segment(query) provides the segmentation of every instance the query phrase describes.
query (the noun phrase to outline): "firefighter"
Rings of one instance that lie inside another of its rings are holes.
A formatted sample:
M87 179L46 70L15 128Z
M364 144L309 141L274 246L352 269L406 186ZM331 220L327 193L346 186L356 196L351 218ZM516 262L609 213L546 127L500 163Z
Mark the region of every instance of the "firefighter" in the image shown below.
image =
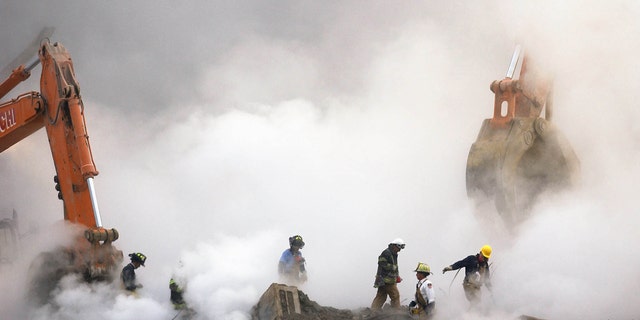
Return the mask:
M181 274L183 274L182 270L184 266L183 262L180 260L178 263L178 268L174 272L169 282L170 296L170 300L173 305L175 310L181 310L186 308L187 306L183 296L184 292L186 288L186 282L185 277Z
M425 263L420 262L414 271L418 280L416 286L415 299L409 305L411 313L416 319L426 319L432 315L435 307L435 291L432 282L426 278L431 274L429 265Z
M401 282L402 278L399 276L397 258L399 251L405 248L405 244L403 240L398 238L390 242L385 250L384 249L378 258L378 264L376 276L374 284L374 288L377 288L377 293L371 305L371 308L374 313L380 311L388 296L391 301L391 308L400 309L400 295L397 287L397 283Z
M122 269L121 275L121 279L124 287L126 291L135 292L139 288L143 287L142 285L137 283L136 280L135 270L141 266L145 267L144 266L146 259L147 259L145 255L141 253L132 253L128 255L132 261Z
M306 282L307 278L305 263L305 260L300 250L304 247L305 243L300 235L295 235L289 238L289 248L283 252L280 258L278 266L278 270L281 280L287 284L292 285L297 285Z
M465 276L463 282L463 286L466 298L470 303L472 308L480 302L481 296L481 288L483 284L491 291L490 273L488 261L492 253L492 248L488 245L484 245L477 254L467 256L467 257L448 266L443 269L443 274L448 271L457 270L464 267L465 269Z
M186 308L186 302L184 301L183 294L184 290L182 286L179 285L177 281L173 278L171 278L169 283L170 293L170 301L171 301L173 305L175 310L181 310Z

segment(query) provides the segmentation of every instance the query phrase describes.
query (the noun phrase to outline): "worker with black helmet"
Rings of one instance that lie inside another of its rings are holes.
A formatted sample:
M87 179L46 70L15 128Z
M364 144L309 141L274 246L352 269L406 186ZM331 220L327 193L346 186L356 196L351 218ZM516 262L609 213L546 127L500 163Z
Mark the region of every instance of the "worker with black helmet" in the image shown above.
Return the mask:
M448 271L457 270L464 267L465 269L465 277L463 280L463 286L466 298L470 302L472 307L476 306L480 302L481 296L481 288L483 284L491 291L490 273L488 261L492 253L492 248L488 245L484 245L477 254L467 256L467 257L448 266L443 269L443 274Z
M412 316L418 319L425 319L430 317L433 313L435 306L435 291L432 282L426 278L431 274L429 265L425 263L419 262L414 272L416 272L416 277L418 280L416 287L415 298L409 305Z
M144 254L138 252L136 253L132 253L128 255L131 262L125 266L122 270L121 275L121 279L125 289L128 291L135 292L135 290L142 287L142 285L137 283L136 280L135 269L139 268L140 266L144 266L145 262L147 258Z
M278 270L281 280L287 284L292 285L298 285L306 282L307 278L305 263L305 260L300 250L304 247L305 243L300 235L295 235L289 238L289 248L284 251L281 256L278 265Z
M179 261L178 268L174 273L170 279L169 283L170 295L170 300L176 310L181 310L186 309L187 306L183 296L186 288L186 280L181 271L183 269L184 265L182 261Z
M391 301L391 306L396 309L400 309L400 295L397 287L397 283L401 282L403 278L399 277L397 258L399 251L405 248L405 244L403 240L399 238L392 240L388 245L388 248L382 251L378 258L378 264L376 276L374 284L374 288L377 288L377 293L371 305L372 311L377 312L381 310L388 296Z

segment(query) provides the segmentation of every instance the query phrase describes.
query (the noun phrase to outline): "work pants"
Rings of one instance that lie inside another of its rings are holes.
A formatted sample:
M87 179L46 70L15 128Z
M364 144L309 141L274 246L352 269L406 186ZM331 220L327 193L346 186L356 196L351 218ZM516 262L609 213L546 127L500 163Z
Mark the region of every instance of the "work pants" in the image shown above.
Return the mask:
M481 287L477 285L472 284L468 282L463 282L463 286L466 298L470 302L472 307L476 305L480 302L481 296Z
M400 307L400 295L396 284L386 284L377 288L377 293L371 305L371 309L375 311L380 310L385 302L388 295L391 301L391 306L396 309Z

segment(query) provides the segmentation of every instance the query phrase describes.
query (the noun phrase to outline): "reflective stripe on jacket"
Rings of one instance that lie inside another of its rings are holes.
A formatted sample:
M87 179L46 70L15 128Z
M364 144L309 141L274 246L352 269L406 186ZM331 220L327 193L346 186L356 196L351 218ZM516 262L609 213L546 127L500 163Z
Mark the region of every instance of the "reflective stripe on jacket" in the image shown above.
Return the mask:
M385 284L396 284L398 275L397 255L392 252L388 247L380 255L378 259L378 263L377 276L382 278Z

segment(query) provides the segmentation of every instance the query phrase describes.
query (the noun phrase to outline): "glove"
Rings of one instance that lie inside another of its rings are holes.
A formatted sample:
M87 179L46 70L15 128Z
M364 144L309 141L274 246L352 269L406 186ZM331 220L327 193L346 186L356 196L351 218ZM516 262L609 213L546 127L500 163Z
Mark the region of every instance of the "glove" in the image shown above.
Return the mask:
M415 301L411 301L409 305L410 308L414 308L412 307L416 306L417 303Z
M398 283L402 282L402 278L399 276L397 276L396 281Z
M443 274L448 271L452 271L453 270L451 266L446 266L448 267L445 267L442 271Z

